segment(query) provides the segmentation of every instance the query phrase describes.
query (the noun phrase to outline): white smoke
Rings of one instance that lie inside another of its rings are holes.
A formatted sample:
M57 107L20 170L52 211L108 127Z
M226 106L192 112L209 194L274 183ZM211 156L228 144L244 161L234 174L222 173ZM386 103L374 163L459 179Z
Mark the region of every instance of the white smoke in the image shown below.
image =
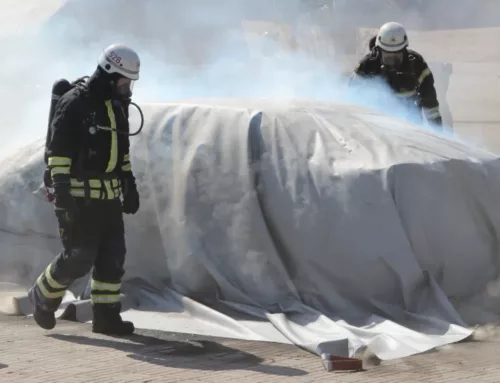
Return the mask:
M339 8L341 2L292 0L268 1L222 0L211 2L197 0L179 1L146 0L142 1L96 0L50 1L42 3L33 1L1 3L11 21L6 24L0 43L3 59L0 77L3 85L0 100L3 106L1 152L10 152L34 139L44 137L52 83L62 77L70 79L91 74L95 67L97 56L108 45L121 40L139 51L143 63L140 81L136 85L135 99L140 102L177 100L187 98L228 97L306 98L373 105L373 98L361 95L349 98L345 93L345 75L366 50L367 41L357 41L358 28L375 28L390 19L408 23L409 28L417 29L434 17L437 5L425 6L409 12L392 7L381 6L379 1L348 2ZM446 18L453 18L456 25L462 14L478 19L477 11L471 14L467 1L454 2L454 12L439 13L441 22L446 24ZM339 52L353 46L348 59ZM390 112L395 108L375 105ZM414 21L417 10L420 14L418 23Z

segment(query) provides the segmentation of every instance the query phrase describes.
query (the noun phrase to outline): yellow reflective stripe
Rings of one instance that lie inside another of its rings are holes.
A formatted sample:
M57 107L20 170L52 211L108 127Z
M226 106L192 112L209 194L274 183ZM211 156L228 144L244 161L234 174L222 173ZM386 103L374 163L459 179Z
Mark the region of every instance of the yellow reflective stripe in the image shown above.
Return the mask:
M37 280L37 285L39 288L43 296L50 299L55 299L64 297L65 293L65 291L51 292L49 292L46 288L43 283L42 277L42 273Z
M436 118L441 116L439 112L440 111L436 111L436 112L431 113L427 116L430 118Z
M413 96L417 94L416 90L411 90L413 91L409 91L397 93L396 92L397 96L404 97L409 97Z
M112 189L111 194L106 193L102 193L102 197L101 195L101 191L99 190L90 190L90 198L95 199L100 199L109 200L120 197L120 190L115 188L114 192ZM82 190L77 190L71 189L70 194L74 197L85 197L85 192L82 188Z
M436 108L424 109L424 112L427 118L431 119L435 119L441 117L439 110L439 107L434 107Z
M50 269L51 265L49 263L49 265L45 270L45 276L49 285L53 288L56 289L62 289L68 287L59 283L54 279L53 278L50 273Z
M90 179L89 182L89 186L92 188L100 188L102 187L102 183L100 179ZM80 188L84 187L84 182L82 181L78 181L77 179L73 178L71 180L71 186L74 187L80 187ZM119 186L119 180L116 178L112 179L107 182L111 182L111 185L115 188Z
M91 302L94 303L110 303L108 304L116 303L120 302L120 294L104 295L98 294L100 295L92 294L91 295Z
M53 167L51 170L51 175L53 176L59 174L70 174L70 168L65 166L66 167Z
M122 171L131 171L132 169L130 161L130 154L128 153L126 153L123 158Z
M101 182L100 180L92 179L90 180L89 181L89 186L92 188L100 188L101 186ZM71 179L71 186L74 187L84 187L84 182L80 181L78 181L75 179Z
M418 79L418 83L421 84L425 79L427 77L431 74L431 72L429 68L426 68L421 74Z
M83 190L71 190L70 194L74 197L85 197L85 191ZM92 193L96 191L92 191L90 193L92 196ZM93 198L99 198L99 196L97 196Z
M66 157L49 157L48 162L48 166L71 166L72 161L70 158Z
M95 280L91 279L91 289L94 290L101 290L114 291L118 291L121 287L121 283L108 283L102 282Z
M118 151L118 144L116 128L116 121L115 116L112 105L111 100L105 102L108 112L108 116L110 121L111 127L111 142L110 157L108 165L106 171L107 173L112 172L115 168L117 163Z
M114 191L112 190L111 183L109 180L104 180L104 183L106 190L108 196L114 196Z

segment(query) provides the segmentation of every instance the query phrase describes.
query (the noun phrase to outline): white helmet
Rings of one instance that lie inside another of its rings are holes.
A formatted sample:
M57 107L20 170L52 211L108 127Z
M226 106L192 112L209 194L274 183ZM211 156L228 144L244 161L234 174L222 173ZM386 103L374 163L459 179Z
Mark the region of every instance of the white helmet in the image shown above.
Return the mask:
M138 54L133 50L123 44L113 44L105 49L100 56L98 60L98 65L105 71L110 74L117 73L131 80L139 80L140 60Z
M396 52L402 50L408 46L408 39L407 34L404 27L400 24L395 22L388 22L381 27L378 33L376 41L376 46L377 46L384 51L389 52Z

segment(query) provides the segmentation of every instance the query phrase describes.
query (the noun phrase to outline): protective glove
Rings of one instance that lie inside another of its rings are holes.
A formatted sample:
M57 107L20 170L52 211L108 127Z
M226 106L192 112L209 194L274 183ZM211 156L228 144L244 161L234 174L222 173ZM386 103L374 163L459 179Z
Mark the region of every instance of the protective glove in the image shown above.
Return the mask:
M133 176L129 175L122 180L123 184L123 196L122 209L123 213L128 214L135 214L138 210L140 206L140 199L135 180Z
M55 213L58 219L62 235L63 231L69 232L77 217L78 213L78 207L75 200L70 193L70 185L54 185L54 195Z

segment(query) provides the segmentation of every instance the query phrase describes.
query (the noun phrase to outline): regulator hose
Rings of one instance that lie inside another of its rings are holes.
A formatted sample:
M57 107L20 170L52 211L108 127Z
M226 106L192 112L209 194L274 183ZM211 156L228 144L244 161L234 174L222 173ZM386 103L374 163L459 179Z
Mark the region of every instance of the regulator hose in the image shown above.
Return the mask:
M134 136L138 134L142 131L144 124L144 117L142 109L135 103L134 102L130 102L130 105L133 105L138 111L140 115L141 122L140 123L139 129L135 132L133 133L126 133L124 134L128 134L130 136ZM124 133L124 132L117 131L120 133Z
M142 109L137 104L133 102L129 102L129 105L133 105L138 111L140 115L140 121L141 119L140 125L137 131L133 133L125 132L121 131L117 129L105 128L100 127L97 129L104 130L115 130L117 133L130 136L135 136L139 134L142 130L144 126L144 115ZM90 76L83 76L74 81L71 85L76 86L88 81L89 77Z

